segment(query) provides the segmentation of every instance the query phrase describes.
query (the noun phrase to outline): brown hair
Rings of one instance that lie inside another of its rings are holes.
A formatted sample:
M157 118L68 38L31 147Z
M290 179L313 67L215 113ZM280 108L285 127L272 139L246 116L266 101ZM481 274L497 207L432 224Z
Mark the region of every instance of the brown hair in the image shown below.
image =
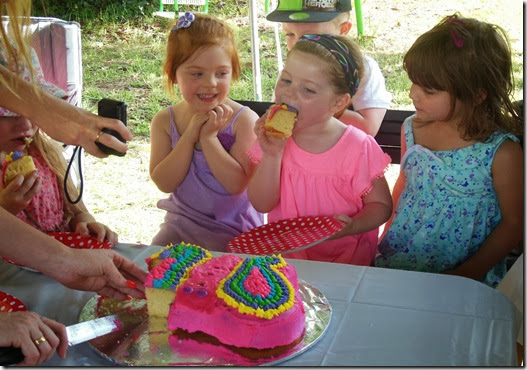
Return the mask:
M222 45L231 56L232 72L232 80L236 81L239 77L241 73L241 68L238 53L235 46L234 33L227 24L218 18L211 15L195 14L195 19L189 27L176 29L177 20L172 22L167 44L164 72L168 91L173 94L177 68L185 62L195 53L201 49L215 45Z
M445 17L442 21L416 40L404 57L403 66L412 82L422 87L448 92L452 96L450 111L447 120L451 118L455 108L456 99L461 102L461 119L459 125L462 130L463 138L481 141L487 139L496 130L518 133L523 129L519 110L513 104L510 97L513 89L512 60L508 37L501 27L469 18L464 18L457 14Z

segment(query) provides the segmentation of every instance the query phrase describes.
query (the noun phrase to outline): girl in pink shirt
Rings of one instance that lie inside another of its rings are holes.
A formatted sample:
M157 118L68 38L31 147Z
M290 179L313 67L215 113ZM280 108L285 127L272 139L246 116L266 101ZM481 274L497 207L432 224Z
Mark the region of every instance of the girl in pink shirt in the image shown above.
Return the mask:
M258 164L248 187L249 200L259 212L268 212L269 222L295 217L308 216L335 216L346 224L344 228L329 240L299 252L288 254L287 258L294 258L363 265L372 265L378 241L378 227L388 219L392 210L392 199L384 175L391 158L381 150L373 137L354 127L343 124L338 118L347 108L351 98L356 92L363 69L361 54L356 44L345 36L324 35L304 35L289 52L285 65L275 89L275 102L295 107L299 111L291 138L279 139L266 135L264 125L267 113L258 120L255 128L258 139L251 152L252 159Z

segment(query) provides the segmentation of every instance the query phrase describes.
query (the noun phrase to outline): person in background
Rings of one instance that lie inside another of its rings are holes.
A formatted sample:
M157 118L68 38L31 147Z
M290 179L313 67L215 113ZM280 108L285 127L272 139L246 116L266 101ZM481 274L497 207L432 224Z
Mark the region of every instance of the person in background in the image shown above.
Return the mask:
M279 0L277 8L266 16L267 20L281 23L286 40L288 51L292 48L302 35L309 34L319 34L348 35L352 27L350 19L351 0L337 0L329 1L307 0L300 1L292 0ZM377 134L386 112L391 103L392 95L386 90L384 78L377 62L369 56L364 55L364 73L360 81L358 90L351 100L350 109L346 110L340 118L341 121L348 125L350 124L373 136Z
M258 117L252 110L239 104L228 97L231 82L239 77L241 69L232 31L224 22L212 16L186 12L172 27L169 34L164 72L170 93L176 84L182 97L178 103L157 113L151 122L151 147L150 174L153 181L162 192L171 193L168 199L161 199L157 206L167 212L159 231L152 241L154 245L185 242L199 245L210 250L226 251L227 243L240 234L263 223L263 216L254 209L247 198L246 188L254 167L246 152L255 140L254 123Z
M381 149L371 136L351 125L346 125L337 118L347 109L351 98L356 93L363 70L361 53L358 47L348 36L324 35L303 35L289 53L275 89L275 103L290 105L299 112L290 138L282 139L267 136L264 124L267 117L267 112L256 122L257 140L250 154L258 164L248 188L249 198L256 209L268 213L269 222L305 216L336 216L346 225L329 240L299 252L288 253L287 258L294 258L371 266L375 253L378 240L378 229L390 216L392 209L390 190L384 177L384 172L391 160Z
M0 15L9 17L10 30L6 30L4 21L0 41L0 48L6 52L8 65L0 65L0 106L26 117L53 138L67 144L82 146L88 153L100 157L107 156L96 147L95 140L122 152L126 151L127 146L111 135L103 134L101 130L107 128L118 131L125 140L132 140L131 131L118 120L100 117L88 111L76 107L40 89L38 85L19 76L18 71L11 71L9 66L17 66L21 63L29 67L32 73L29 45L23 31L28 29L31 11L31 0L0 0ZM52 277L62 284L73 289L93 291L106 296L124 300L130 296L144 299L144 288L142 283L146 277L146 272L126 258L110 250L73 250L28 225L0 207L0 255L19 262ZM29 312L21 312L19 320L5 313L0 313L0 346L15 346L21 348L25 358L19 365L31 366L38 365L53 355L57 349L60 356L65 356L67 341L64 327L48 319L42 319ZM15 54L9 34L13 34L19 52Z
M505 31L498 26L470 18L465 18L456 13L446 17L437 25L417 39L404 57L404 67L412 83L410 95L417 113L405 120L401 130L401 171L393 191L395 211L387 225L375 259L375 266L400 269L452 274L479 280L495 288L506 273L505 257L523 238L523 153L516 136L522 129L521 113L510 100L513 87L511 52Z

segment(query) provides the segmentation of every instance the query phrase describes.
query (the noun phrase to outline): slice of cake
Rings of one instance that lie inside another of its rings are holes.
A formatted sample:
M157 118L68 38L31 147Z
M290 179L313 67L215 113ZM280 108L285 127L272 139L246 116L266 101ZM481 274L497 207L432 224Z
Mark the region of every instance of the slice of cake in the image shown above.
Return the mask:
M25 176L36 170L34 162L31 156L24 154L18 151L12 152L6 156L6 159L2 167L2 176L4 187L14 180L19 173Z
M294 124L295 124L298 111L294 108L286 104L273 104L269 109L266 121L264 126L266 130L266 134L274 137L281 138L287 138L291 136Z
M248 349L253 352L242 352L246 357L253 356L269 357L280 354L293 347L302 340L305 329L305 311L299 289L298 280L295 269L279 256L263 256L244 258L230 254L226 254L191 264L190 270L185 264L178 265L171 260L179 258L173 254L151 270L145 283L147 300L156 301L148 304L149 316L157 316L166 314L168 330L181 338L181 333L187 333L193 338L203 341L225 345L232 349ZM150 281L162 281L157 277L161 274L155 271L163 271L163 277L184 275L184 278L174 279L160 287ZM170 297L166 291L158 294L157 290L170 290ZM167 301L172 302L167 313ZM184 254L184 248L180 248L179 252ZM161 254L152 260L160 259Z

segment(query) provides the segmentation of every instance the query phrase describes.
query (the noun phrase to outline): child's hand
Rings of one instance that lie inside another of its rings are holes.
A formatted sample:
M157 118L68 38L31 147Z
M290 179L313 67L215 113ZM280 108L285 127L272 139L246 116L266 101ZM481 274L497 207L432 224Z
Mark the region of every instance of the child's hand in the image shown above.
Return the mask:
M196 143L199 141L200 133L202 127L209 118L209 112L198 112L194 114L183 135L190 135L192 139L192 142Z
M201 128L199 136L200 140L208 138L213 138L217 136L218 132L225 127L225 125L229 123L233 115L233 109L228 105L224 104L220 104L212 110L208 112L208 118Z
M0 188L0 206L12 214L16 215L26 208L30 203L33 197L40 191L42 184L41 179L38 175L37 171L34 171L26 177L20 174L10 183L4 188Z
M258 119L255 123L255 128L254 128L258 141L263 153L272 157L281 156L287 140L286 138L282 139L271 136L266 135L265 123L267 116L267 112L263 116Z
M353 219L346 215L336 215L335 218L336 219L341 222L344 223L344 227L338 232L334 234L330 237L327 239L330 240L337 239L342 237L351 235L355 234Z
M98 222L79 222L76 227L75 232L76 232L84 236L88 236L91 234L97 235L97 239L101 242L105 239L109 241L112 245L116 245L118 242L118 235L111 230L110 228L103 224Z

